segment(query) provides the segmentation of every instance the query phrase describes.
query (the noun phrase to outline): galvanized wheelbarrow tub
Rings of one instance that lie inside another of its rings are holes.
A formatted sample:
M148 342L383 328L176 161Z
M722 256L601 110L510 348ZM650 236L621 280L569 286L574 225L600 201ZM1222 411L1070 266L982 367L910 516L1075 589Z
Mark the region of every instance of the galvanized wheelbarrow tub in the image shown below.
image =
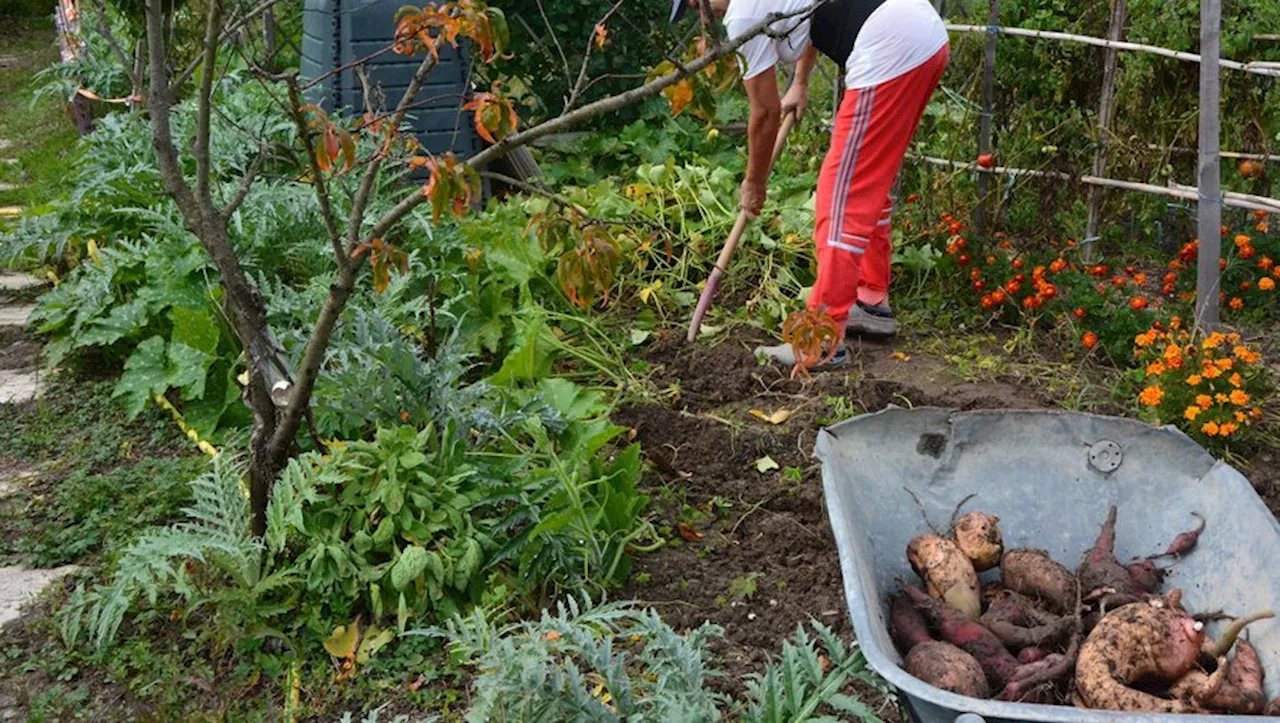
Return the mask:
M898 578L915 579L904 554L909 539L927 529L905 486L916 492L935 525L945 525L954 506L972 492L978 495L964 507L999 515L1006 547L1040 547L1071 569L1093 542L1111 504L1119 505L1116 556L1122 560L1161 552L1175 534L1195 525L1191 510L1204 514L1208 526L1196 549L1172 568L1163 589L1182 588L1187 609L1238 614L1277 607L1280 591L1280 526L1244 476L1217 460L1176 429L1156 429L1132 420L1054 411L956 411L936 408L889 409L840 423L820 433L815 451L822 462L826 503L839 552L847 602L857 636L871 667L897 688L916 720L922 723L1055 721L1089 723L1276 720L1258 716L1143 715L974 699L939 690L905 673L887 630L887 596L898 589ZM1273 619L1250 625L1249 635L1262 657L1268 698L1280 697L1280 623ZM999 571L988 571L982 579L996 579Z

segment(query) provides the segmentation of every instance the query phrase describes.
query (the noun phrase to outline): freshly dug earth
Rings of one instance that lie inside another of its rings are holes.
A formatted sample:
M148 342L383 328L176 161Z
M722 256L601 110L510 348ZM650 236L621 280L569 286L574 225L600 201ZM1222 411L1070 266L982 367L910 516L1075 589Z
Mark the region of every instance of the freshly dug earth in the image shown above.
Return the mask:
M849 371L824 373L803 381L790 380L786 369L760 365L751 354L755 339L689 347L674 338L661 341L646 357L655 368L659 388L674 384L681 393L669 406L632 406L617 411L614 422L633 428L652 466L644 481L653 499L658 524L672 527L674 543L633 561L633 582L614 597L633 597L654 605L675 628L692 628L708 620L726 629L717 664L728 674L715 683L726 692L741 692L746 678L780 655L782 642L812 617L852 640L836 549L824 508L819 465L811 455L818 429L850 414L878 410L890 404L939 405L966 408L1041 407L1044 401L1008 383L972 384L953 376L942 361L911 351L911 362L892 361L890 354L906 345L862 344ZM858 691L883 718L896 719L897 714L875 690ZM777 426L751 415L752 408L768 414L787 409L789 417ZM757 472L757 462L768 456L779 468Z

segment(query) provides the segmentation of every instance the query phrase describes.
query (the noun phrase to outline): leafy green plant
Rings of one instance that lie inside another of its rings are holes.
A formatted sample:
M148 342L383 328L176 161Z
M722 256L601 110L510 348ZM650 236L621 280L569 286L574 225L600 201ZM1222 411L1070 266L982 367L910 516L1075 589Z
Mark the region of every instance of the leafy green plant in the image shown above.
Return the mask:
M707 623L681 636L651 610L641 609L629 602L599 603L568 598L534 620L502 625L481 609L438 627L406 633L446 638L458 663L475 666L478 674L471 680L472 702L466 721L504 720L516 722L550 720L644 721L718 721L727 710L737 719L757 723L780 723L784 721L837 720L819 715L827 709L863 721L880 720L867 705L843 691L853 679L881 688L885 685L867 669L863 654L841 642L831 631L815 621L816 641L801 625L792 640L784 643L782 660L769 665L763 675L749 683L746 697L736 701L708 690L708 680L723 674L712 666L709 645L723 634L720 627Z

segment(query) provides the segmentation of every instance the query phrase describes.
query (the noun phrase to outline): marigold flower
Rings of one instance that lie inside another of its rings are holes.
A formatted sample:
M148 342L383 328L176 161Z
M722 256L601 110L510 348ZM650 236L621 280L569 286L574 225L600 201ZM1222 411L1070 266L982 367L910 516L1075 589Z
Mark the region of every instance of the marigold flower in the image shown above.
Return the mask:
M1090 349L1094 348L1098 342L1098 336L1093 332L1086 332L1082 337L1082 343L1085 348Z
M1263 271L1270 271L1274 266L1274 260L1268 256L1264 255L1257 260L1256 267Z
M1227 404L1230 400L1227 394L1220 393L1216 393L1214 396L1215 401L1220 404Z
M1233 310L1237 311L1243 309L1244 303L1242 299L1238 297L1232 297L1229 302L1229 307Z
M1165 359L1171 361L1175 359L1181 360L1182 350L1177 344L1170 344L1165 348L1164 355Z
M1194 421L1203 410L1200 407L1192 405L1194 406L1188 406L1184 411L1184 417L1189 421Z
M1250 399L1250 395L1242 389L1235 389L1230 393L1229 398L1230 402L1238 406L1242 406L1248 403Z
M1208 379L1214 379L1220 377L1222 374L1222 370L1213 363L1207 361L1202 364L1201 374Z
M1236 411L1234 415L1237 421L1242 424L1248 424L1248 416L1242 411Z
M1234 242L1237 247L1243 247L1249 245L1251 241L1251 237L1243 234L1239 234L1234 237Z
M1243 380L1241 376L1238 372L1234 372L1229 378L1229 383L1234 387L1238 388L1242 386Z
M1219 426L1216 422L1210 421L1201 426L1202 432L1209 436L1216 436L1219 431Z
M1243 259L1251 259L1256 253L1256 248L1250 244L1239 249L1238 252L1239 257Z
M1141 310L1147 308L1148 303L1144 296L1135 296L1130 299L1129 305L1133 310Z
M1186 383L1192 386L1197 386L1203 381L1201 376L1197 374L1193 374L1187 378Z
M1151 345L1154 340L1154 332L1147 332L1141 333L1135 336L1135 344L1139 347L1146 347Z
M1234 362L1231 358L1225 357L1220 359L1215 360L1214 363L1216 367L1224 371L1230 371L1234 366Z
M1201 394L1196 396L1195 401L1200 408L1206 410L1213 405L1213 401L1212 397L1206 394Z
M1242 336L1236 332L1232 332L1227 335L1227 340L1229 344L1235 345L1240 343Z
M1167 368L1164 363L1160 361L1155 361L1146 367L1146 376L1152 376L1164 374Z
M1139 399L1145 405L1154 407L1159 405L1166 393L1159 386L1153 385L1145 388L1140 394Z
M1213 332L1204 340L1202 345L1205 350L1219 347L1225 340L1224 335L1219 332Z
M1257 352L1252 351L1246 347L1242 346L1235 346L1233 350L1234 355L1241 361L1245 363L1253 364L1260 361L1261 355Z
M1175 330L1175 331L1180 329L1182 324L1182 319L1178 316L1173 316L1169 322L1170 329Z
M1225 422L1219 426L1219 435L1224 437L1228 436L1239 429L1239 425L1234 422Z
M1276 285L1274 281L1269 277L1263 277L1258 282L1258 288L1263 291L1270 291L1274 289Z

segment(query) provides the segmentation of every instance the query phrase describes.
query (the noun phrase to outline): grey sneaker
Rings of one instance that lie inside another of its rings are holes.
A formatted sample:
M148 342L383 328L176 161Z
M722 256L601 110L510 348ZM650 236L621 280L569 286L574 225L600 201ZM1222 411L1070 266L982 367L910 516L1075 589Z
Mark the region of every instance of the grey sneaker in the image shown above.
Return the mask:
M796 356L792 346L788 343L778 345L757 347L752 353L758 358L764 358L769 361L788 367L794 367L796 363ZM810 368L811 371L821 371L846 366L849 361L849 354L847 349L842 343L838 351L827 363Z
M899 327L890 308L887 303L871 306L858 301L850 311L846 324L846 336L857 334L876 336L892 336L897 334Z

